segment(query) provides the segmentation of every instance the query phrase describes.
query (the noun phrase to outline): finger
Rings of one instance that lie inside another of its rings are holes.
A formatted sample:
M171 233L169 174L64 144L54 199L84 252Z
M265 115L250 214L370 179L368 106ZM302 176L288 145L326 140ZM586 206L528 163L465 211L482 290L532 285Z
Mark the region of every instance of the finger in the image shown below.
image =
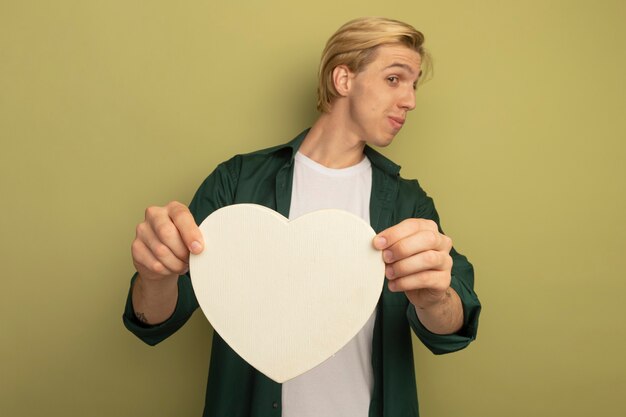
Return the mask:
M169 216L167 209L159 207L151 207L146 210L146 221L149 227L144 230L144 236L143 241L154 253L157 243L162 243L169 248L171 252L183 262L188 262L189 250L183 241L178 229Z
M447 271L451 270L452 264L452 259L448 253L430 250L429 250L406 258L386 266L385 273L388 279L393 280L418 273L431 270L436 271Z
M138 238L144 243L156 260L160 262L169 270L173 272L180 273L184 272L188 265L188 260L189 254L179 238L178 241L179 250L185 254L181 260L170 248L168 245L161 241L161 240L152 229L150 225L143 223L138 228Z
M156 259L148 247L139 239L135 239L131 246L131 250L133 261L137 270L141 273L141 269L145 269L152 273L155 273L162 276L173 275L174 273L166 268L163 264Z
M406 237L398 241L383 251L383 258L386 263L391 263L419 253L431 250L449 252L452 246L452 242L450 238L436 231L428 230L422 230L414 234Z
M191 253L198 254L204 249L204 242L202 234L187 206L184 205L177 202L168 203L169 216L179 232L183 242Z
M418 290L423 289L428 289L436 291L445 291L450 285L450 278L445 272L441 271L430 270L406 276L396 280L388 281L388 286L389 290L394 292Z
M374 237L373 243L375 248L380 249L385 249L400 240L423 230L438 231L437 225L433 220L423 219L409 218L391 227L384 230Z

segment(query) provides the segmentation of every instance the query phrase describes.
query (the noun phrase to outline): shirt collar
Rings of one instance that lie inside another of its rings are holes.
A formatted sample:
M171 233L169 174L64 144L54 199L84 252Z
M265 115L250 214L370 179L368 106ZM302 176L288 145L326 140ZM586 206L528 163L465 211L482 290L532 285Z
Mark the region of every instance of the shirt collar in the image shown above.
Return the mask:
M372 165L391 175L398 175L401 167L372 148L366 145L364 152L370 161ZM311 128L307 128L288 143L271 148L272 151L287 150L290 152L290 157L289 164L293 164L295 156L304 139Z

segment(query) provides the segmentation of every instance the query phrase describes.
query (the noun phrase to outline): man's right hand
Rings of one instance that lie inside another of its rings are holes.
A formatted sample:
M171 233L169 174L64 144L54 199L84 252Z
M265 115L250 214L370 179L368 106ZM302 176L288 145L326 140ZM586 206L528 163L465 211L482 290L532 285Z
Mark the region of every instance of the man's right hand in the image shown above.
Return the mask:
M143 280L156 281L172 279L188 271L190 253L197 254L203 250L204 246L202 235L192 215L187 207L179 202L173 201L163 207L148 207L145 212L145 220L136 227L136 236L131 247L133 262Z

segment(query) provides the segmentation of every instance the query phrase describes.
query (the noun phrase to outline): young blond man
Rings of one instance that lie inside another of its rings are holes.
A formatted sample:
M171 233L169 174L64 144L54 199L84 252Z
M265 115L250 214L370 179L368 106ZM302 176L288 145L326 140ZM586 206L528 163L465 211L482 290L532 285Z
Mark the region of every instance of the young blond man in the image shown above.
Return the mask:
M197 225L217 208L236 203L258 203L273 209L290 219L321 208L339 208L353 212L369 222L377 233L372 244L383 251L387 281L376 310L361 332L334 357L301 376L280 385L265 377L240 358L218 335L214 334L204 416L282 416L286 417L383 416L419 416L411 343L410 328L433 353L446 353L465 348L476 336L480 304L473 290L473 270L471 264L453 248L451 239L442 233L435 206L416 181L400 178L398 166L368 146L387 146L403 126L409 112L415 108L415 93L427 56L423 48L423 35L408 24L384 18L362 18L346 23L329 40L321 58L317 104L321 114L314 125L286 144L245 155L238 155L219 165L200 187L188 208L177 202L147 209L145 221L139 224L131 252L137 273L133 279L124 318L127 327L148 344L157 344L180 328L198 306L188 275L189 253L201 253L204 243Z

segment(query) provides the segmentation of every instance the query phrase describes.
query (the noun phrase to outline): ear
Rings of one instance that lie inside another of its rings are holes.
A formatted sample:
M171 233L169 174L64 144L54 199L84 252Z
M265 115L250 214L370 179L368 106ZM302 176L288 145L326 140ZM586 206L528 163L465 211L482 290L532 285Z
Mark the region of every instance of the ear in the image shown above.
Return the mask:
M353 75L352 73L346 65L339 65L333 69L332 78L335 89L340 96L346 96L350 88L351 82Z

